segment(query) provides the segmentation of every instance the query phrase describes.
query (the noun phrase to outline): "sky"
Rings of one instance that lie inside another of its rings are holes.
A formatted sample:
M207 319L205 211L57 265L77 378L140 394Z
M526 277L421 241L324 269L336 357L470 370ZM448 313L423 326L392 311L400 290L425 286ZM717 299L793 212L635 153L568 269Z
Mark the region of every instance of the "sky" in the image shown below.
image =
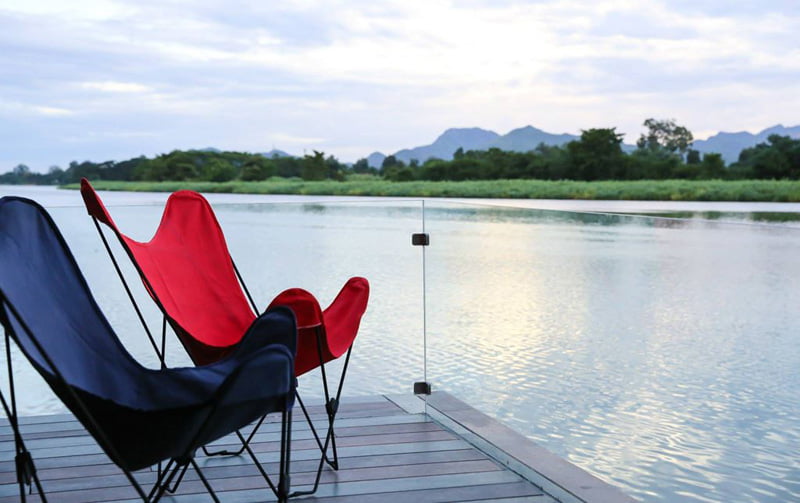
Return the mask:
M701 139L720 131L759 131L777 124L800 125L800 0L540 0L522 1L500 0L306 0L275 2L228 0L0 0L0 173L22 163L42 173L55 164L65 169L71 161L119 161L142 155L150 157L177 149L211 148L262 153L277 148L298 156L315 148L349 163L377 151L385 153L431 143L448 127L479 127L503 134L528 124L552 133L573 133L595 127L616 127L628 144L637 141L646 118L674 119Z

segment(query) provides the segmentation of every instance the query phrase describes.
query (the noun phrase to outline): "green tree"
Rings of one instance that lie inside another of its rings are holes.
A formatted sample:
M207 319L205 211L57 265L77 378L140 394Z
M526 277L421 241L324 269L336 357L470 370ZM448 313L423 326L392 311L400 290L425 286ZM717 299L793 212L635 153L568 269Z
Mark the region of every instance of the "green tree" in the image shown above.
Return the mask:
M47 183L52 184L60 184L64 183L65 179L65 172L59 166L55 165L51 165L48 170L47 176Z
M313 150L313 155L305 155L302 160L302 166L301 177L305 180L322 180L326 179L328 168L326 161L324 152Z
M414 173L410 167L404 166L400 166L394 165L384 170L383 176L385 180L396 181L410 181L414 180Z
M627 170L618 178L623 179L665 179L674 177L683 178L692 178L696 177L697 169L693 167L681 173L681 166L685 167L678 155L669 153L664 150L637 149L627 159Z
M258 181L263 180L266 178L263 173L261 167L260 163L256 162L246 162L242 168L240 175L241 180L246 181Z
M661 150L671 153L675 153L683 155L693 143L693 135L686 127L677 125L674 119L660 120L650 118L644 121L643 125L648 128L647 133L642 134L637 142L637 148L644 150L657 151Z
M400 160L399 160L393 155L389 155L382 161L381 170L382 174L386 169L394 167L401 167L405 164Z
M31 174L31 170L27 165L23 164L19 164L12 169L12 174L17 177L21 179L28 178Z
M256 155L246 160L243 166L240 174L240 178L245 181L257 181L264 180L276 175L276 167L272 160L268 159L261 155Z
M297 177L301 176L303 160L298 158L285 156L283 157L274 156L271 160L275 167L277 176L288 178Z
M740 174L748 175L758 178L773 178L777 179L784 178L796 179L800 178L800 139L793 139L787 136L771 135L766 142L744 150L740 154L739 160L734 166L734 171Z
M212 158L206 162L202 169L202 179L204 180L216 182L222 182L229 181L235 178L237 174L236 168L229 162L223 159L217 158Z
M556 180L569 178L570 164L569 155L566 149L559 146L552 146L541 143L529 155L528 172L532 178L547 179Z
M354 173L368 173L372 171L366 158L361 158L356 161L353 166L352 169Z
M333 155L329 155L325 160L325 162L327 169L326 177L333 180L342 181L345 179L345 171L346 167L337 160Z
M722 178L726 175L725 168L725 163L720 153L705 153L700 166L700 178L709 179Z
M616 133L615 128L597 128L583 131L579 140L571 142L567 144L572 174L574 178L585 180L611 179L618 176L624 168L624 154L621 147L623 135Z

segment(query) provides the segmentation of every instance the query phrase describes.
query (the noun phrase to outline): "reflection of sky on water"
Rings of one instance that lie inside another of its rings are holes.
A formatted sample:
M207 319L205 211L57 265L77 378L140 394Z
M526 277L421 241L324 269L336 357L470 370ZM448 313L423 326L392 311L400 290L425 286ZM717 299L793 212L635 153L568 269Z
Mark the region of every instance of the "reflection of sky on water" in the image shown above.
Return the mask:
M800 347L795 313L800 302L800 232L785 225L733 225L701 218L681 219L450 205L428 201L425 214L432 245L426 250L427 266L428 375L435 388L448 390L598 475L646 501L788 501L800 499L800 465L794 452L800 443ZM283 288L298 286L311 290L327 305L349 275L366 275L372 286L370 305L353 356L345 394L407 393L422 376L422 266L420 249L410 246L410 233L422 230L420 201L327 203L302 201L280 204L232 204L214 203L232 253L259 305L264 305ZM52 210L110 321L136 359L154 367L156 362L85 210L77 207ZM139 240L151 237L163 208L159 206L120 206L111 210L120 225ZM25 411L42 413L62 410L47 394L34 392L19 398ZM152 327L161 321L139 284L131 282ZM24 388L41 389L40 379L18 364L15 375ZM173 364L189 364L178 343L167 339ZM300 384L305 396L317 398L320 393L311 376ZM135 277L123 259L127 277Z
M456 219L427 222L438 244L429 253L429 366L438 370L433 381L506 421L551 449L649 501L784 501L798 498L797 466L793 446L800 445L798 402L800 386L796 371L800 362L794 316L800 297L800 266L795 259L800 237L795 230L691 221L649 220L640 225L635 218L607 216L588 216L589 226L576 216L538 221L529 213L517 224L504 212L483 223L458 211Z

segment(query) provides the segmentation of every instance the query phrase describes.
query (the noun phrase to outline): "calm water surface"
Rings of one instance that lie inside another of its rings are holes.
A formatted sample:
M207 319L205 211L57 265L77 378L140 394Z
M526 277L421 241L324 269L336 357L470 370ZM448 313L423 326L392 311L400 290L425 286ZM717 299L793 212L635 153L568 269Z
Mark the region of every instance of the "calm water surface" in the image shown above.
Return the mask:
M265 306L280 290L297 285L313 291L325 305L350 275L365 275L372 284L371 301L354 352L345 394L409 393L413 382L426 376L435 388L447 390L645 502L800 502L800 335L800 259L799 205L526 201L527 209L500 207L524 202L425 201L360 199L209 195L227 235L232 253L258 302ZM153 367L155 359L76 191L0 187L2 195L14 193L36 198L50 208L108 317L135 358ZM120 227L146 241L156 227L166 194L104 194ZM14 354L16 378L27 391L20 399L25 414L61 411L60 403L44 390L40 379ZM137 283L133 283L152 328L160 327L159 317ZM410 234L424 227L432 238L426 251L410 246ZM171 364L189 364L178 344L168 339ZM318 396L315 375L300 382L306 396ZM573 211L667 214L667 218Z

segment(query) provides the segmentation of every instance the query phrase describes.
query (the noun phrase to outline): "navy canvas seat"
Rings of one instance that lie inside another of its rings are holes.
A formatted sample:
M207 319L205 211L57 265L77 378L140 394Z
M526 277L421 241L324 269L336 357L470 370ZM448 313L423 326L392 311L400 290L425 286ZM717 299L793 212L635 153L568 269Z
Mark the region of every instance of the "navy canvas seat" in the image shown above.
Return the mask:
M6 332L6 345L11 338L62 401L91 434L114 463L122 469L145 502L159 499L177 471L190 464L197 468L193 458L196 448L233 432L269 412L282 412L283 424L280 481L271 487L282 501L287 497L291 411L294 400L294 359L297 331L293 312L283 307L268 311L254 321L234 353L212 364L188 368L150 369L141 366L124 348L96 303L66 243L47 212L35 202L23 198L3 197L0 203L0 317ZM24 501L23 482L29 482L34 471L30 456L17 427L17 412L12 381L10 402L1 397L17 441L17 464L21 495ZM170 459L172 467L147 496L130 472ZM198 471L213 497L213 492Z

